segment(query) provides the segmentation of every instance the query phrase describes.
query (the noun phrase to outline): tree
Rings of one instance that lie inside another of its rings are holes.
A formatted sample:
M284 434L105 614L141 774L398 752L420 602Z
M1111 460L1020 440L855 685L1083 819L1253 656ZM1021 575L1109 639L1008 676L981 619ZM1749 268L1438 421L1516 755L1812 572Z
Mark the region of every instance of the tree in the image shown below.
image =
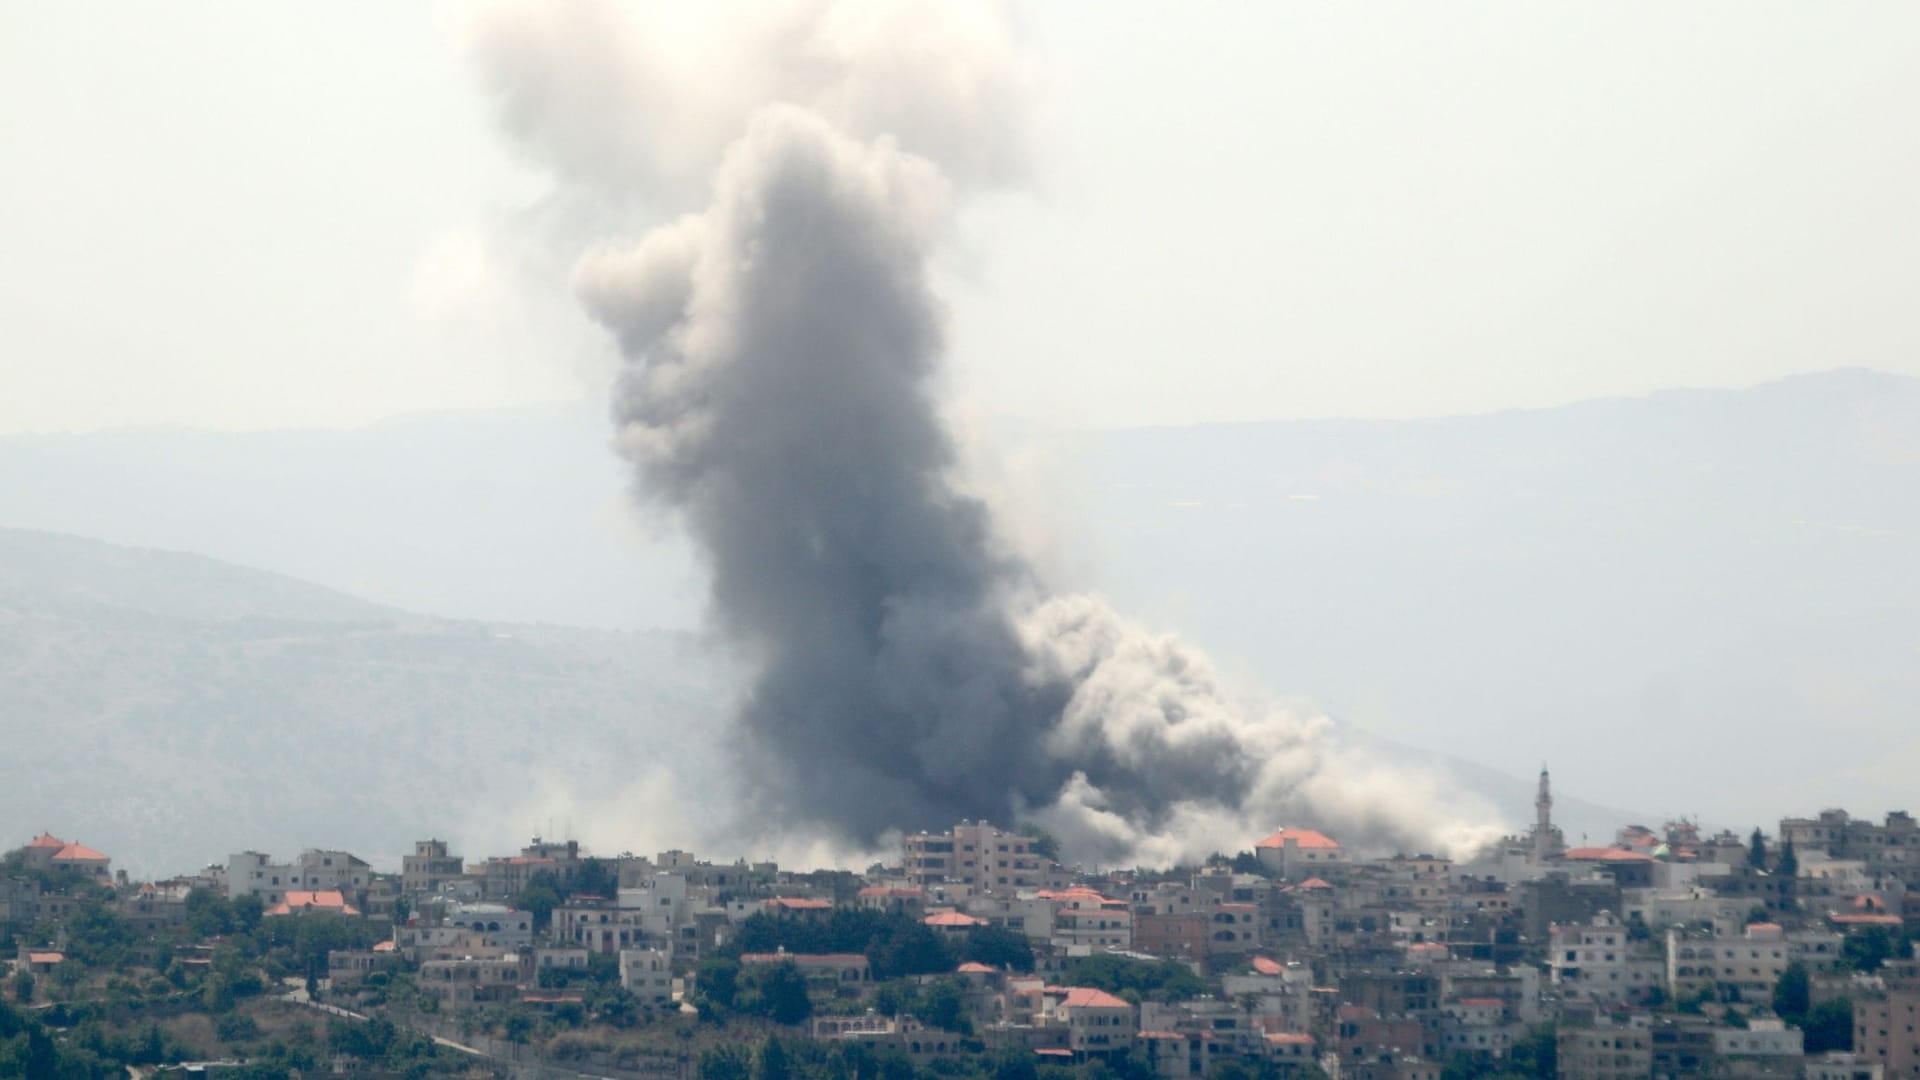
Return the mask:
M231 931L241 933L251 933L258 928L264 916L264 904L259 895L250 893L230 899L229 906L231 918Z
M1011 1047L1000 1052L995 1061L993 1075L993 1080L1038 1080L1038 1073L1032 1052L1022 1047Z
M791 1080L792 1072L786 1053L777 1038L770 1036L761 1049L753 1080Z
M561 904L562 898L554 888L544 883L531 885L513 898L512 906L531 914L533 927L536 932L542 932L549 926L552 911Z
M1268 866L1260 861L1256 853L1248 851L1244 851L1235 854L1232 858L1229 865L1235 873L1252 875L1268 878L1272 878L1272 871Z
M1765 870L1768 864L1765 840L1760 828L1756 826L1751 835L1747 853L1747 862L1750 867L1760 870Z
M572 894L613 898L618 892L618 874L615 864L609 860L597 858L583 859L568 890Z
M1891 935L1882 927L1871 927L1849 934L1842 942L1842 962L1857 972L1871 972L1879 969L1885 961L1893 956L1894 944Z
M1798 862L1792 841L1789 837L1781 845L1777 868L1779 873L1786 876L1797 876L1798 868Z
M1550 1024L1533 1027L1528 1034L1513 1045L1509 1055L1512 1070L1524 1076L1549 1079L1557 1076L1557 1043L1555 1030Z
M1808 970L1802 962L1794 961L1785 968L1775 986L1773 996L1773 1010L1790 1024L1801 1025L1811 1006L1811 988Z
M924 1023L943 1030L961 1032L968 1026L966 1022L964 997L960 986L953 979L942 979L927 987L923 992L915 1008L915 1015Z
M807 992L805 978L790 960L766 967L759 975L758 988L761 1012L776 1023L791 1025L803 1022L812 1014L812 1004Z
M750 1080L752 1069L745 1048L735 1044L724 1044L708 1048L701 1056L698 1071L700 1080Z
M17 1002L28 1003L32 1001L34 990L34 980L32 974L23 966L16 975L13 981L13 991Z
M133 940L132 932L122 917L99 898L90 898L76 906L65 920L70 955L89 966L123 967L126 962L127 948Z
M1013 932L999 926L988 925L975 928L967 935L960 950L962 959L998 968L1009 968L1018 972L1031 972L1035 960L1029 939L1023 934Z
M1140 960L1108 954L1097 954L1075 960L1067 969L1064 981L1067 985L1092 987L1123 996L1128 991L1170 1001L1184 1000L1206 992L1209 986L1182 963L1169 960L1156 961Z
M703 999L723 1009L732 1009L735 1004L740 966L736 960L720 957L710 957L700 961L695 970L695 983L698 994Z
M1802 1025L1805 1043L1805 1052L1809 1055L1837 1050L1848 1051L1853 1050L1853 1005L1849 998L1837 998L1821 1002L1810 1009Z
M1055 836L1037 825L1029 823L1020 827L1020 834L1033 840L1032 848L1035 853L1050 860L1059 861L1059 841Z
M202 937L211 937L231 932L233 928L233 915L231 906L225 898L210 890L202 888L195 888L189 892L184 901L185 916L188 924L196 934Z

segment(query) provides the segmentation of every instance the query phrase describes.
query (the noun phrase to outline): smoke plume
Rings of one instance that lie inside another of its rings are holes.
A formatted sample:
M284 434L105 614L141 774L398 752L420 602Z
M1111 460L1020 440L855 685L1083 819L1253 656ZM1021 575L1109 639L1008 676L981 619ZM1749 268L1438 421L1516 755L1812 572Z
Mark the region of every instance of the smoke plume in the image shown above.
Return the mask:
M928 277L961 198L1023 176L1032 75L1007 24L989 9L834 3L798 6L714 41L687 27L635 28L602 8L544 7L496 12L469 25L467 39L515 141L605 212L679 216L627 243L610 242L580 257L573 284L591 314L617 337L624 361L612 397L618 449L633 465L636 496L677 514L710 564L712 619L754 675L732 732L758 818L871 843L892 828L943 827L961 818L1041 822L1079 857L1164 862L1246 844L1284 822L1421 847L1464 841L1431 785L1357 764L1338 749L1325 720L1235 699L1199 653L1121 618L1096 597L1052 595L1028 563L1000 542L987 506L962 491L954 442L941 420L942 312Z

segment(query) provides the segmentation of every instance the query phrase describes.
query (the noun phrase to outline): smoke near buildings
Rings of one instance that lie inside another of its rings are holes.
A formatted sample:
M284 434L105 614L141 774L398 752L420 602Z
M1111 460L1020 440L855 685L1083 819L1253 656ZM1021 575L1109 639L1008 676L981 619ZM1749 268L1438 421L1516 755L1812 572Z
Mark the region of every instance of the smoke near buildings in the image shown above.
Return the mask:
M942 311L928 274L965 199L1024 178L1035 68L996 9L817 2L708 24L638 24L608 5L501 7L470 19L460 31L509 137L555 176L557 194L602 231L574 267L573 288L592 316L618 338L623 363L612 392L616 448L631 463L635 498L666 509L690 533L709 566L713 625L752 675L730 736L756 821L872 845L890 828L944 826L961 817L1041 823L1079 858L1162 863L1240 847L1282 823L1317 825L1353 839L1456 848L1486 835L1431 779L1374 767L1342 750L1327 720L1235 696L1197 651L1132 623L1092 595L1057 595L996 528L990 506L966 492L941 407Z

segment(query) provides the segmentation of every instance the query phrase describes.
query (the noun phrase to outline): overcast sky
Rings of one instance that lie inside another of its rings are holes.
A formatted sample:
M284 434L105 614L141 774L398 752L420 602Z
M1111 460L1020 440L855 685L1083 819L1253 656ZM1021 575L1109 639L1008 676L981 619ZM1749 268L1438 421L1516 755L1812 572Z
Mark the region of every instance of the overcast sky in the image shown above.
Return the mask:
M1045 87L1035 189L973 208L945 277L960 390L994 413L1104 425L1338 415L1399 416L1491 410L1682 385L1734 385L1849 364L1919 375L1920 244L1920 5L1739 3L1684 5L1025 5ZM608 351L560 291L565 261L543 262L517 246L546 191L542 175L512 160L434 8L406 4L117 6L0 1L0 432L162 423L252 428L363 423L397 412L564 399L593 392Z

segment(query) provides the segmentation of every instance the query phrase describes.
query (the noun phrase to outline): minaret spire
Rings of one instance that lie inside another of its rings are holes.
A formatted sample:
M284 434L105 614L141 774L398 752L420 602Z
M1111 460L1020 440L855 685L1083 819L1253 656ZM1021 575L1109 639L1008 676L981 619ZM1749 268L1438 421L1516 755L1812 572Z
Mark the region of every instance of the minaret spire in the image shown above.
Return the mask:
M1552 800L1548 770L1544 761L1539 776L1536 802L1536 821L1533 838L1533 859L1536 865L1544 865L1552 850L1552 829L1551 816Z

